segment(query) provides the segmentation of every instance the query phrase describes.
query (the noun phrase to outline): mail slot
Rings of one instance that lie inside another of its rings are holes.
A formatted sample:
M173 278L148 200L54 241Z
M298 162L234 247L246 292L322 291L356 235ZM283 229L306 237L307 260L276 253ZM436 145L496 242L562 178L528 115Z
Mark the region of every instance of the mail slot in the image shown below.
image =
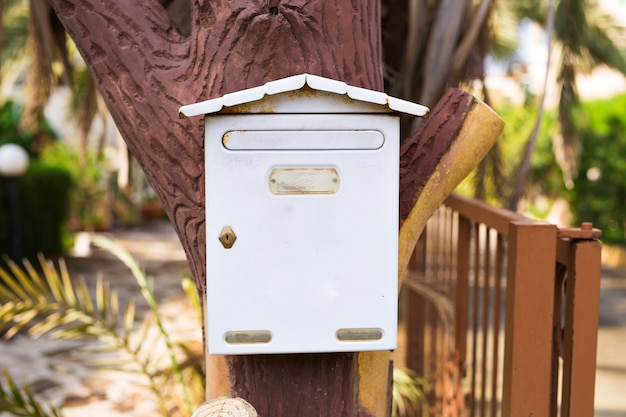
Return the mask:
M304 74L204 102L182 107L180 112L188 116L205 115L206 252L208 349L210 354L254 354L390 350L397 346L397 267L399 152L399 112L420 116L428 110L424 107L320 77Z
M223 144L227 149L236 150L330 150L368 149L373 150L380 148L384 142L384 135L378 130L353 130L351 131L274 131L270 132L264 131L235 131L227 132L223 138Z

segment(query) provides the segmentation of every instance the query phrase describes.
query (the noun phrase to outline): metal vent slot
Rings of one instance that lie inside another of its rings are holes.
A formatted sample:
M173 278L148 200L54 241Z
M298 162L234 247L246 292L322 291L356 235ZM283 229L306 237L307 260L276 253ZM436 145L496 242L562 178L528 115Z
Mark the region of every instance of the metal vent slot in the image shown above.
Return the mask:
M272 338L272 333L269 331L232 331L226 333L224 337L226 342L230 344L266 344L270 342Z
M381 340L383 336L383 332L382 329L376 328L349 328L345 329L339 329L336 334L338 340L344 342L353 342L376 341Z

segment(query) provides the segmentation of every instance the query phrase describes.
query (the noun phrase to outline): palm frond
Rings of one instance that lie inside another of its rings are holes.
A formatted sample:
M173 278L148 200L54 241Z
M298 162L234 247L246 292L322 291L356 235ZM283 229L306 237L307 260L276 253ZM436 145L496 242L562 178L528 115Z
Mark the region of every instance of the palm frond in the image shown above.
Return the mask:
M87 162L87 157L89 148L88 143L88 137L95 119L98 114L98 94L95 83L86 67L76 72L74 83L75 87L71 102L71 110L77 123L79 138L79 151L80 163L84 166Z
M581 48L584 44L585 31L587 30L588 24L586 16L587 0L560 0L557 5L554 17L554 28L556 37L565 47L570 49L576 54L580 53Z
M30 0L31 17L29 23L29 35L27 43L29 54L30 62L24 85L25 102L22 118L20 123L21 128L38 135L41 130L41 125L45 105L50 95L53 80L52 63L52 56L49 41L52 37L48 16L49 4L40 0Z
M558 117L560 128L560 135L553 140L555 158L562 171L565 185L570 189L573 185L573 180L577 175L580 150L580 140L576 121L582 120L580 113L580 101L576 85L576 69L573 63L576 57L566 55L572 53L565 49L560 72L558 78L561 85L561 91L558 109Z
M0 375L0 414L4 412L14 416L29 417L63 417L62 413L54 407L45 407L38 402L27 386L21 387L13 380L6 369Z
M7 300L13 296L18 299L24 300L29 299L29 295L22 286L19 280L21 274L23 279L23 270L16 268L16 264L6 257L5 260L9 265L10 270L11 269L13 274L10 274L0 267L0 282L5 285L0 285L0 300Z
M176 357L173 343L164 327L154 294L153 289L144 273L136 261L129 252L124 249L121 245L117 244L112 240L101 236L94 236L93 244L107 251L115 256L126 265L131 272L141 290L143 297L147 302L155 320L155 324L159 330L171 361L172 370L179 382L182 389L184 402L187 406L189 413L193 413L193 406L183 378L179 363Z
M103 344L89 352L109 355L99 358L90 358L95 366L100 365L109 369L137 373L146 377L148 389L153 392L164 415L171 415L173 407L188 415L192 412L193 407L189 395L189 370L184 376L175 353L173 344L164 328L151 283L132 256L117 243L107 238L99 238L95 241L104 249L116 256L130 269L151 309L151 314L146 315L138 332L133 332L136 320L134 303L130 301L123 308L117 293L111 290L102 276L98 276L93 295L84 280L72 280L63 259L56 264L40 256L38 268L25 261L23 267L6 258L7 268L0 268L0 334L4 333L4 338L8 339L23 331L35 337L47 334L60 339L95 339ZM181 393L181 401L168 397L167 391L175 389ZM179 388L162 388L174 385ZM172 384L172 376L176 383Z
M519 44L519 40L517 28L517 18L513 4L513 2L505 1L496 1L493 10L490 16L490 21L492 41L490 47L490 51L496 59L510 58L518 48Z
M31 293L34 294L38 293L43 294L46 292L47 286L45 282L32 265L29 260L25 259L23 262L24 269L27 274L29 279L23 276L20 278L21 271L13 266L12 271L18 279L20 279L20 283L29 287L34 286L34 288L30 288ZM43 258L39 258L41 263L42 259Z
M1 48L2 56L0 69L3 83L8 75L18 76L19 72L10 73L16 68L18 62L23 61L24 55L24 51L28 34L29 11L27 3L23 1L5 0L2 6L2 25L3 32ZM15 80L12 79L7 82L11 83Z
M123 339L118 332L119 303L117 294L112 292L101 283L97 285L98 296L94 304L86 282L72 282L64 262L60 260L58 269L50 261L40 257L40 273L26 260L23 267L7 258L8 271L0 267L0 302L13 304L12 313L0 315L0 331L6 331L5 338L9 338L27 328L30 335L37 337L49 333L56 337L68 337L68 335L82 335L83 337L100 338L107 334L115 338ZM127 310L134 311L134 307L127 307ZM92 307L96 304L97 310Z
M135 308L134 303L129 303L124 313L123 321L124 341L127 342L133 329L135 314Z
M392 414L393 417L403 417L415 415L419 415L421 408L426 402L426 392L430 390L430 384L424 379L420 377L413 371L409 369L393 368L393 384L392 397L393 401Z
M194 280L190 277L187 276L183 278L181 285L183 289L197 314L198 322L201 326L203 322L202 311L202 304L199 293Z
M532 21L541 25L546 23L548 11L547 1L527 0L516 0L512 1L505 1L520 20L524 18L529 19Z
M588 29L585 40L585 47L592 61L593 66L605 65L626 75L626 58L624 54L624 45L620 45L615 42L616 36L611 36L609 32L623 32L623 28L616 27L608 28L605 26L600 26L596 20ZM606 21L603 17L602 21Z

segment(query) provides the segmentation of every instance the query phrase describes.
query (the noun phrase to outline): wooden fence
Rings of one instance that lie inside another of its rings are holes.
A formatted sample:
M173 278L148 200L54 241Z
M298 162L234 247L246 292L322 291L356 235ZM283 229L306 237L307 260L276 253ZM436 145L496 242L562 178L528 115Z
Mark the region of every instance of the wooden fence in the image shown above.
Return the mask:
M428 379L432 386L423 415L485 417L593 416L597 333L600 285L600 232L586 223L579 229L560 229L550 224L532 221L517 214L453 194L431 219L414 253L402 290L402 321L406 334L406 365Z

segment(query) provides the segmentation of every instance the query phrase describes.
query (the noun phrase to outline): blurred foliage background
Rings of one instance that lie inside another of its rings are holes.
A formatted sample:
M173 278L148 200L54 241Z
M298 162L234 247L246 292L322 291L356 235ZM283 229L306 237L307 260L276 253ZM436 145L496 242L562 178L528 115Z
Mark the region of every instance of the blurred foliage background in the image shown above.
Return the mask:
M608 100L586 102L583 106L587 117L581 129L582 147L579 174L574 181L574 185L567 193L575 222L592 221L595 226L603 230L603 241L610 243L626 244L626 95L620 95Z

